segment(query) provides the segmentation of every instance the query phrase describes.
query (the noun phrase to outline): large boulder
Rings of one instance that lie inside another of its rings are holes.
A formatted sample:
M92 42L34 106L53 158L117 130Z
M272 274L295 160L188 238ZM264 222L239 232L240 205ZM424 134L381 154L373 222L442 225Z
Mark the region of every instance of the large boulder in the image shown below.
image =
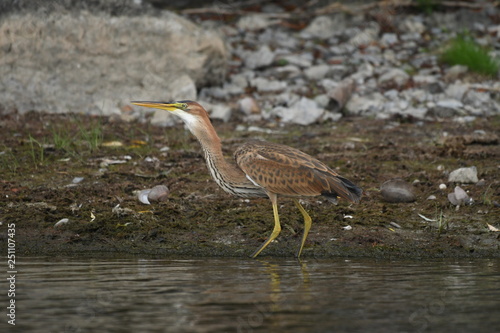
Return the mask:
M152 15L145 15L139 10L140 15L113 15L104 11L94 12L83 10L58 10L45 11L26 10L10 12L0 17L0 112L16 110L21 113L36 110L58 113L75 112L98 114L115 114L131 100L151 100L196 99L196 87L223 83L226 72L227 51L221 38L213 31L202 28L171 12L165 11Z

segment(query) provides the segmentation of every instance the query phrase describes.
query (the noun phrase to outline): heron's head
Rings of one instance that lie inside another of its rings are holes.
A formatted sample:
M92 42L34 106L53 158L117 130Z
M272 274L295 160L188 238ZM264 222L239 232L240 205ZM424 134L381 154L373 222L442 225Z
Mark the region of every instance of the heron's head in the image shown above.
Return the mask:
M139 106L164 110L168 111L175 115L180 117L191 131L194 133L208 121L210 123L207 111L197 102L186 100L181 101L173 102L161 102L139 101L134 101L130 103Z

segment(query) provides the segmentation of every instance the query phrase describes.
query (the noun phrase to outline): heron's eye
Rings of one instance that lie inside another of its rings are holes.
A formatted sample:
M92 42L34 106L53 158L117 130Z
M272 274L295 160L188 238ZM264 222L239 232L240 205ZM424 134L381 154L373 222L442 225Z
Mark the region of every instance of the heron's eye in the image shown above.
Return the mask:
M182 103L181 106L182 109L185 110L188 108L188 104L186 103Z

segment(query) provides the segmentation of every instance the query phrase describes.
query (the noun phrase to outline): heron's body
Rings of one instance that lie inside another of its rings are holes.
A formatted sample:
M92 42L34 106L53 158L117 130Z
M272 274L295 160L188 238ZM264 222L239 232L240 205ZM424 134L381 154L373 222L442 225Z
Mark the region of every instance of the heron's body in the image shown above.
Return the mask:
M310 217L297 200L298 197L312 197L322 195L333 201L340 197L352 202L359 202L362 190L350 181L340 176L322 162L294 148L279 144L256 140L250 140L238 148L234 154L234 161L226 160L222 152L221 142L210 121L207 112L198 103L190 101L182 101L175 103L147 102L132 102L137 105L168 110L182 118L191 132L195 135L202 146L209 171L216 182L223 190L230 194L245 198L264 197L269 197L273 206L275 225L271 235L253 255L255 257L273 240L277 237L281 229L277 207L277 195L293 197L296 205L304 216L305 227L301 245L296 257L300 255L312 222Z

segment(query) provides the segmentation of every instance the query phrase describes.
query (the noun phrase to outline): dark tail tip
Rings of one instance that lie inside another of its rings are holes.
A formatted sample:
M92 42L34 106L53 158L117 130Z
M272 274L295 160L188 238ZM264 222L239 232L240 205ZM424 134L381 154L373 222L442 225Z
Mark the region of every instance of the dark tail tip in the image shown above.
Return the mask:
M338 177L339 181L340 179L345 188L349 191L348 195L348 199L356 203L359 203L363 190L348 179L342 177Z

